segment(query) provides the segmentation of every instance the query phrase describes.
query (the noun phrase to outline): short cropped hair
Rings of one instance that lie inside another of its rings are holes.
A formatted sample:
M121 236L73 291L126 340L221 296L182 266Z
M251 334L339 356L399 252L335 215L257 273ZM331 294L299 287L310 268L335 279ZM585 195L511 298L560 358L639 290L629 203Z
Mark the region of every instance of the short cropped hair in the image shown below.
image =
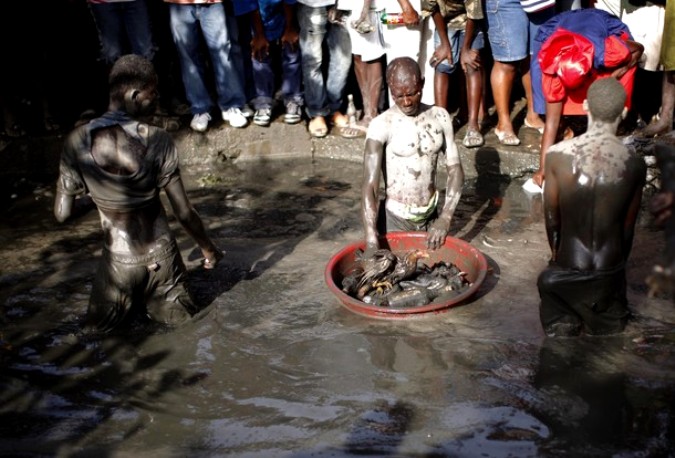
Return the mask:
M125 92L130 89L140 89L157 82L157 75L153 65L149 60L139 55L129 54L120 57L114 64L110 72L108 80L111 98L118 100L123 100Z
M590 86L587 93L587 100L589 111L594 118L606 122L613 122L620 116L624 108L627 96L625 89L618 80L612 77L607 77L595 81Z
M422 81L422 77L420 68L417 62L413 59L409 57L399 57L394 59L387 65L386 72L386 80L388 84L396 76L397 72L401 70L405 70L411 73L415 77L418 82Z

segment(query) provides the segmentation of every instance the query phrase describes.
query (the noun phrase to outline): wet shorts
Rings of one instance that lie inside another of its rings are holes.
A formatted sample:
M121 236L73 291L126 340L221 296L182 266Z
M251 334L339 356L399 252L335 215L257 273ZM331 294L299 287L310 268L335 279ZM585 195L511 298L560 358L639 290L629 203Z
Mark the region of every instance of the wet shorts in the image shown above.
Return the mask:
M133 308L140 307L155 321L169 325L177 325L189 320L196 310L185 284L185 266L174 241L160 252L144 257L121 256L104 249L103 254L92 288L87 319L87 326L96 330L106 332L111 330L123 322Z
M568 331L568 335L577 335L583 327L588 334L598 335L618 333L624 329L629 315L626 296L625 268L621 265L615 269L600 271L578 271L550 264L539 276L537 285L541 299L540 310L540 318L546 334L554 334L556 327L565 327Z
M436 72L451 74L457 69L460 61L460 53L465 37L465 29L456 29L448 27L447 31L452 53L452 62L449 62L447 59L442 61L436 68ZM471 49L480 50L484 48L484 36L482 31L478 31L471 45ZM440 38L436 30L434 33L434 45L436 49L440 44Z

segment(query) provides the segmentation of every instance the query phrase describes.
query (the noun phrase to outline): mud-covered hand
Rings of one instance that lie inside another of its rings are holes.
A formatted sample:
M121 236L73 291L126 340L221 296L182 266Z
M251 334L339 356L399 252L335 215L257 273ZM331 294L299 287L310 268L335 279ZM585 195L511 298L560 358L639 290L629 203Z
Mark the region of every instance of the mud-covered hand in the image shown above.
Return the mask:
M445 242L445 241L450 229L450 220L448 219L439 217L431 224L428 230L427 239L427 248L433 250L439 249Z
M544 171L543 169L539 169L533 174L532 178L533 182L539 186L540 188L543 187L544 177Z

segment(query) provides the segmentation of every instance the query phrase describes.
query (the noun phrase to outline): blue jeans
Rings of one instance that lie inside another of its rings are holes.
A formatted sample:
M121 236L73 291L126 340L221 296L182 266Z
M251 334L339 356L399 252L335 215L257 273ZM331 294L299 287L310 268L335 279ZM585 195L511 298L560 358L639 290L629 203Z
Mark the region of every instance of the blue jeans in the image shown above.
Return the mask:
M145 0L133 0L135 1L103 4L88 4L96 25L101 46L101 58L106 64L111 65L121 56L130 52L152 60L155 53L152 37L150 20ZM126 49L127 42L130 49Z
M234 60L235 56L228 32L225 10L221 3L209 4L169 4L171 30L181 64L182 77L187 99L190 103L192 114L208 113L213 105L205 80L205 64L201 58L201 40L202 36L210 57L219 108L224 111L232 107L241 107L245 102L242 82Z
M284 97L284 103L294 102L299 105L303 105L303 98L301 89L302 81L301 54L299 49L292 50L290 46L286 45L282 46L279 40L270 42L269 55L261 61L251 57L253 72L253 81L255 88L255 97L252 102L255 109L268 108L272 107L276 84L276 79L273 70L273 56L280 54L282 71L281 91Z
M344 90L352 61L351 43L347 29L342 25L330 23L327 17L328 7L311 7L297 3L297 16L300 27L300 45L302 57L302 65L305 95L306 110L309 117L326 116L340 109L343 100ZM329 57L327 76L325 82L322 70L324 41L326 41Z

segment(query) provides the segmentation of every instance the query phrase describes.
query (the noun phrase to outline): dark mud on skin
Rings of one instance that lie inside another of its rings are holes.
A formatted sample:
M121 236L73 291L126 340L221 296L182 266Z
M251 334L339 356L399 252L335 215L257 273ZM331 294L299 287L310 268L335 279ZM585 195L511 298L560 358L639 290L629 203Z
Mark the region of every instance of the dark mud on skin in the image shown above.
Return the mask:
M185 175L192 201L227 257L213 272L200 269L199 253L181 228L171 221L190 274L194 295L206 306L191 324L171 331L138 320L129 332L96 340L77 337L101 248L100 222L94 212L74 224L57 226L51 215L52 191L48 186L15 203L0 227L0 450L2 455L201 456L342 456L367 454L401 456L671 456L675 437L675 332L672 297L648 298L644 279L663 252L663 234L642 217L628 269L629 301L636 318L620 336L570 339L545 339L539 323L536 278L549 259L539 196L529 197L521 189L522 180L490 175L467 181L451 232L485 252L493 269L473 300L446 312L398 322L368 319L345 310L324 284L323 270L332 253L362 237L360 214L361 165L347 162L306 161L252 163Z

